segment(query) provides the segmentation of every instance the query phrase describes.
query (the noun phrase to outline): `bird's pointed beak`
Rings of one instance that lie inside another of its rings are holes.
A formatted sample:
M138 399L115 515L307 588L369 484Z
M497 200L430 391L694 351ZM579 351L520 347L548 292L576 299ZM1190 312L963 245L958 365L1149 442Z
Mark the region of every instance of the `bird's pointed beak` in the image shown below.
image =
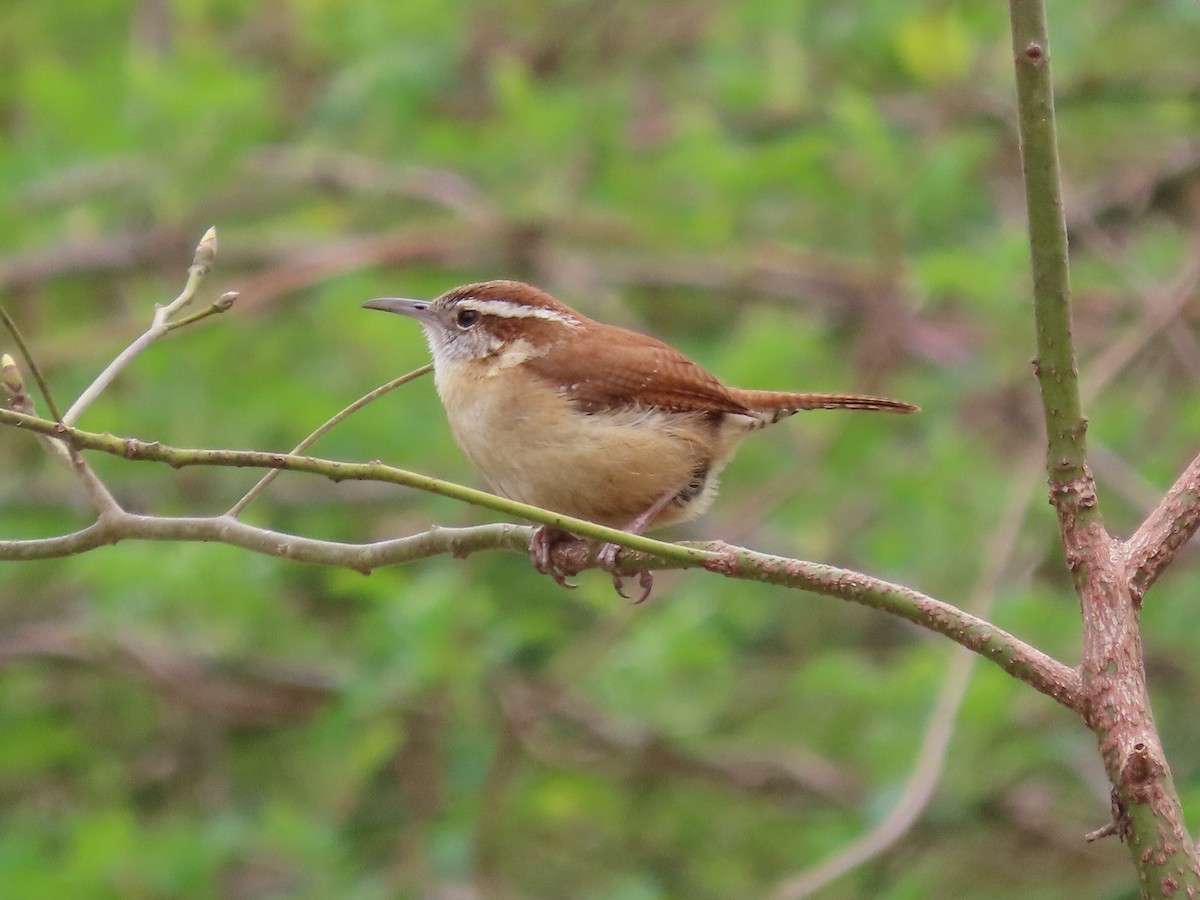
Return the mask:
M384 297L370 300L363 304L363 308L378 310L399 314L415 318L421 321L432 321L431 305L429 301L394 297Z

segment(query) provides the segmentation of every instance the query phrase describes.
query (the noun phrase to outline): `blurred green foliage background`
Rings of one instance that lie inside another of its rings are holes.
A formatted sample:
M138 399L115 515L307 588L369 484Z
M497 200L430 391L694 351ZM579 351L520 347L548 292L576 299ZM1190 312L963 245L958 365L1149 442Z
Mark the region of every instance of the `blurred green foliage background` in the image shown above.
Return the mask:
M216 223L223 247L201 301L238 288L237 307L151 347L80 424L183 446L287 449L348 400L427 359L417 327L358 309L373 295L433 296L458 283L500 276L528 279L597 317L655 332L740 386L887 392L924 406L913 420L829 412L802 415L746 443L714 511L676 537L709 537L862 569L964 605L986 597L976 586L989 564L1001 572L991 617L1072 664L1079 655L1077 609L1042 486L1026 242L1006 6L993 2L916 2L368 0L88 0L70 4L9 2L0 13L0 296L23 327L64 406L181 286L196 240ZM8 897L420 897L725 898L762 896L884 821L915 767L954 647L896 620L834 601L692 573L660 575L652 601L633 609L595 572L564 592L511 553L436 559L363 577L205 545L123 544L66 560L2 565L0 584L0 889ZM1082 369L1105 386L1089 404L1095 463L1110 528L1128 534L1198 448L1200 160L1200 7L1194 1L1053 3L1050 16ZM973 672L930 805L899 843L820 893L831 898L1134 896L1126 848L1081 840L1108 817L1107 785L1090 734L1050 701L983 663ZM1142 620L1158 721L1193 828L1200 824L1200 641L1193 560L1186 555L1149 597ZM489 519L489 513L393 488L287 476L250 509L248 520L309 535L357 542ZM473 484L426 378L378 401L314 448L325 456L386 461ZM0 535L56 535L90 521L78 489L27 435L0 430ZM220 513L255 480L254 473L93 460L128 507L165 514ZM1009 552L996 536L1015 513L1023 524Z

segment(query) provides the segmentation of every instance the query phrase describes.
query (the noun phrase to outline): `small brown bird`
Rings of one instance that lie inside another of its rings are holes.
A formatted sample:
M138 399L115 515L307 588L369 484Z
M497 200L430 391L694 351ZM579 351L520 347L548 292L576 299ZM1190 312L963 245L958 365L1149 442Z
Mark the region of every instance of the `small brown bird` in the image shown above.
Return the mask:
M710 507L718 491L719 476L745 435L800 410L841 408L912 413L919 407L899 401L871 396L750 390L728 387L669 344L640 333L591 320L538 289L517 281L491 281L457 287L432 301L397 298L371 299L364 307L412 316L421 324L433 356L437 389L456 441L492 489L507 498L636 533L696 518ZM529 549L536 568L566 583L551 561L552 545L570 536L544 526L537 531ZM599 561L612 571L620 548L608 543L600 551ZM642 573L643 600L649 594L650 572Z

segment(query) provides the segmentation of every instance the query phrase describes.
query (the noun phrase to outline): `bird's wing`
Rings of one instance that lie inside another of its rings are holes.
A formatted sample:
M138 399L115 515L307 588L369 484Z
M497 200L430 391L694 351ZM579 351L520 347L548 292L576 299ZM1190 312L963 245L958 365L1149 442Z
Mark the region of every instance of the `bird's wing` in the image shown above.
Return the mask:
M561 383L560 390L582 409L590 413L615 408L639 407L686 411L709 411L742 414L750 413L721 382L679 351L656 339L613 326L591 323L586 333L575 333L571 340L558 343L543 355L532 357L523 364L542 377Z

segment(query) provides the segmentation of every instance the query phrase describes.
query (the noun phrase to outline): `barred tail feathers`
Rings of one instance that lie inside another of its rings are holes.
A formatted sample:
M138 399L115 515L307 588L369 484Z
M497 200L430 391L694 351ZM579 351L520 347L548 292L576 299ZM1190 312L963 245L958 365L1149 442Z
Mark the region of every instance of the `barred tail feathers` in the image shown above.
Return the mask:
M893 399L861 395L818 393L794 393L759 390L732 389L731 393L736 401L761 416L764 424L772 424L789 415L802 410L833 409L871 410L898 413L912 413L920 410L918 406Z

